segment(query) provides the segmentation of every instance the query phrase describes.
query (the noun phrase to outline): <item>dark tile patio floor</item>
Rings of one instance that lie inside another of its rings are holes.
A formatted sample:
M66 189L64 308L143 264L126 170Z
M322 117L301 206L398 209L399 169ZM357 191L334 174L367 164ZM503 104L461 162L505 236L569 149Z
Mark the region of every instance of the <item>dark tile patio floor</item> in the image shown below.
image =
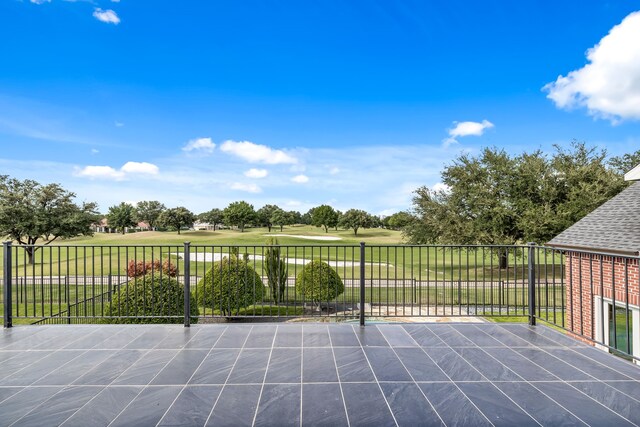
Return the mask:
M510 324L371 324L362 329L354 324L258 324L198 325L186 329L179 325L103 326L39 326L4 329L0 335L0 426L167 426L171 425L340 426L498 425L513 426L538 425L580 425L609 426L640 425L640 369L634 365L569 338L547 327Z

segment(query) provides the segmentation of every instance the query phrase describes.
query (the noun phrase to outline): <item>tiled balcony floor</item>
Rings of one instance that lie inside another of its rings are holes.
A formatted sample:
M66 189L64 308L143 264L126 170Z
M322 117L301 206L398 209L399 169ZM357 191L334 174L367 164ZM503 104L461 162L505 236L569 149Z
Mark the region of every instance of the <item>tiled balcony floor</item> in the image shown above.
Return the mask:
M640 424L640 368L574 340L546 327L509 324L400 324L359 326L342 324L232 324L192 326L168 325L121 326L109 325L17 327L0 332L0 426L55 426L254 425L258 426L319 425L411 426L426 425L570 425L619 426Z

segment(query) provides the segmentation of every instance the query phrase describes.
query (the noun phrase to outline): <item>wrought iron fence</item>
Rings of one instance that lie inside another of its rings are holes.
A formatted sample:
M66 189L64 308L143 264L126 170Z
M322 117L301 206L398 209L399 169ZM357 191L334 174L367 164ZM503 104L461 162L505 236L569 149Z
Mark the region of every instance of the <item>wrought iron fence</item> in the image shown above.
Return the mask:
M266 320L302 318L363 322L376 319L442 316L527 317L531 325L540 320L618 353L633 357L640 348L640 319L638 308L638 258L599 253L561 250L532 244L505 246L447 245L212 245L60 246L16 246L5 242L3 250L3 285L2 299L5 327L17 323L114 323L171 322L175 323L210 322L223 319Z

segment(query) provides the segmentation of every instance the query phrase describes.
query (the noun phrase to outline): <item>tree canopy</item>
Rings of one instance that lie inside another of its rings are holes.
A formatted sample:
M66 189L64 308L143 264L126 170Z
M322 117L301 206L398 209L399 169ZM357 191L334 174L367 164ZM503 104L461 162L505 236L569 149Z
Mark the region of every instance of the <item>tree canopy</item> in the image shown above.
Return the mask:
M311 219L311 224L317 227L324 227L326 233L328 233L328 227L335 227L338 223L338 214L331 206L327 205L320 205L320 206L313 208L309 212Z
M126 227L132 227L137 225L136 218L136 211L134 207L127 203L123 202L118 205L111 206L107 215L106 216L109 227L117 228L124 235L126 231Z
M252 205L244 201L237 201L230 204L224 209L223 214L224 220L227 225L236 226L243 232L246 225L254 221L256 214Z
M165 227L171 227L177 230L179 235L182 227L188 227L192 226L196 218L194 214L185 207L178 207L164 210L157 221Z
M289 212L287 212L282 209L278 208L272 212L271 216L270 221L273 225L280 227L280 231L282 231L284 226L292 224L293 219L293 215Z
M357 236L358 230L361 228L371 228L374 224L374 220L370 214L363 210L354 209L350 209L343 214L340 218L339 222L341 227L348 229L352 229L354 231L354 235Z
M0 175L0 236L7 236L23 245L35 245L41 238L46 245L59 238L69 238L80 235L92 235L91 225L98 221L97 204L92 202L74 203L75 194L64 189L59 184L50 184L44 185L32 180L20 180L11 178L5 175ZM29 264L34 262L33 256L38 247L25 247L28 256Z
M587 147L584 143L573 141L569 150L556 146L553 154L548 156L539 151L512 156L502 150L486 148L476 157L464 152L442 171L442 181L447 190L434 191L424 186L416 190L413 202L413 212L417 218L404 229L405 238L411 243L492 244L513 244L531 241L544 243L580 219L623 189L626 185L621 176L610 164L615 158L608 162L605 151Z
M384 227L389 228L395 230L401 230L408 226L415 218L409 212L401 211L384 218L383 223Z
M267 204L261 208L256 212L256 221L258 226L264 226L268 227L268 231L271 232L271 229L274 223L272 220L273 213L281 209L276 205Z
M159 216L166 209L165 205L158 201L142 201L137 203L136 208L136 221L143 221L147 223L152 230L156 228Z
M208 211L200 214L196 217L200 221L205 222L213 225L215 232L217 224L221 224L224 219L222 210L215 208Z

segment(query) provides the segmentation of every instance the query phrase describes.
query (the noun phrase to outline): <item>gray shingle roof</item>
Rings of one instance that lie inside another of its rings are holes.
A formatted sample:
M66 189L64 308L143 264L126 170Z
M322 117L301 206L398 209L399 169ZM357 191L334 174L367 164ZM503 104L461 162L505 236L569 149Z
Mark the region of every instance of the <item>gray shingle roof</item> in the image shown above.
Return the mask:
M548 245L561 248L587 249L637 255L640 250L640 182L635 182L623 191L602 205L548 242Z

